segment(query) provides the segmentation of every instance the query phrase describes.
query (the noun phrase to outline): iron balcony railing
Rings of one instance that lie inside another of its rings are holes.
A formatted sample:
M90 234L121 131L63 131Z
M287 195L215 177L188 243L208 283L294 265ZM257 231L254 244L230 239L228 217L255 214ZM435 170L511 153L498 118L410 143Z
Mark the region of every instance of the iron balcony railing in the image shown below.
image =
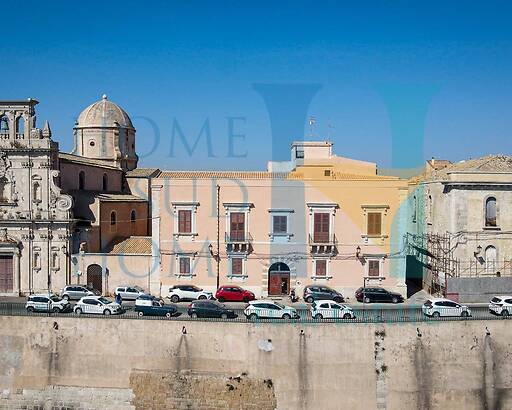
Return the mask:
M337 239L335 234L325 233L315 233L309 235L309 244L312 245L336 245L337 243Z
M250 233L248 232L226 232L225 235L225 242L234 244L239 243L248 243L252 242L252 237Z

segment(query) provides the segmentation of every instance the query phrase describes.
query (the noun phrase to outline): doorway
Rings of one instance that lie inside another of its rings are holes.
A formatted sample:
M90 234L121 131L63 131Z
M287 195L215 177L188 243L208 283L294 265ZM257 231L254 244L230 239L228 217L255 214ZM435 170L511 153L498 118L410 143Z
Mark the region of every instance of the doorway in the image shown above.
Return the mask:
M0 293L13 293L13 255L0 255Z
M96 264L93 264L88 266L87 271L87 286L93 289L97 290L101 293L103 293L102 286L102 270L101 266Z
M282 262L278 262L271 265L269 269L268 276L268 292L269 296L274 296L289 295L290 291L290 271L289 266Z

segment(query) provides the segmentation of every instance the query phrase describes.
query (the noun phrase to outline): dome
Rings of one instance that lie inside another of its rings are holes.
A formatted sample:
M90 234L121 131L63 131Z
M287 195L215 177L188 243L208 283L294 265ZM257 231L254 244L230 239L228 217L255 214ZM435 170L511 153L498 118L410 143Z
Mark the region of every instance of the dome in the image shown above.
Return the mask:
M103 95L101 100L94 103L89 106L82 111L78 118L76 127L113 127L120 126L124 128L134 128L128 114L116 104L108 100L106 95Z

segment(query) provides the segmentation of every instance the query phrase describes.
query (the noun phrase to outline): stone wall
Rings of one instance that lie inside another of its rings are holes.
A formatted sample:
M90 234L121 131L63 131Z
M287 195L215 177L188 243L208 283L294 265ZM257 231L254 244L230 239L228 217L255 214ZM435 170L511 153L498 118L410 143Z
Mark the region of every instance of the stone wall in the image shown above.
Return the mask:
M103 408L119 404L117 408L154 409L160 408L197 409L221 408L336 409L342 408L359 409L512 409L512 341L509 320L428 322L395 324L336 324L332 323L304 324L283 323L267 324L147 320L31 317L2 317L0 322L0 392L4 392L0 404L16 409L24 399L75 409ZM76 401L67 400L69 390L75 393ZM86 391L96 392L86 398Z
M512 294L512 277L488 277L466 278L447 278L447 294L463 303L487 303L494 295L507 295Z

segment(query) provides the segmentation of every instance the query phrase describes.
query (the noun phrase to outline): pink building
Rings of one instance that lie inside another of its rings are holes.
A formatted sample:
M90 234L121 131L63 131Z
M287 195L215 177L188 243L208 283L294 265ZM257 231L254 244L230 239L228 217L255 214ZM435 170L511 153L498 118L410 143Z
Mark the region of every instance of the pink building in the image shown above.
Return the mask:
M383 286L406 294L405 271L400 263L392 265L393 251L392 231L397 224L398 211L407 194L407 182L396 177L377 175L376 164L334 156L331 143L326 142L300 142L292 144L292 161L269 164L266 172L223 171L163 171L151 180L153 257L157 257L159 269L151 275L151 291L159 288L162 295L167 295L169 286L190 283L214 291L217 285L236 284L252 291L258 296L276 296L287 294L293 287L300 293L305 285L315 283L328 285L351 297L356 289L365 283Z

